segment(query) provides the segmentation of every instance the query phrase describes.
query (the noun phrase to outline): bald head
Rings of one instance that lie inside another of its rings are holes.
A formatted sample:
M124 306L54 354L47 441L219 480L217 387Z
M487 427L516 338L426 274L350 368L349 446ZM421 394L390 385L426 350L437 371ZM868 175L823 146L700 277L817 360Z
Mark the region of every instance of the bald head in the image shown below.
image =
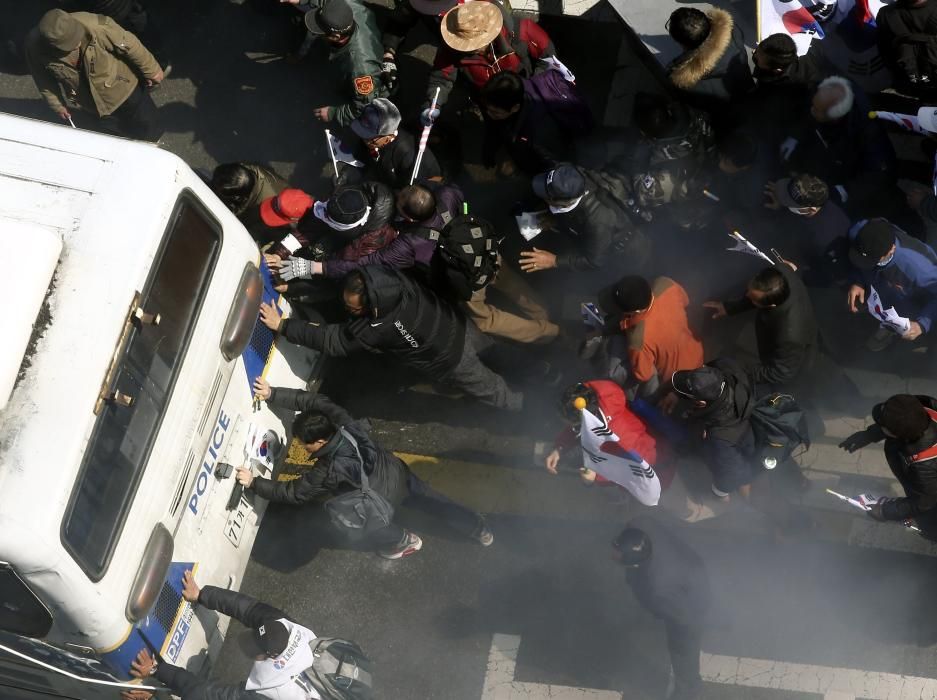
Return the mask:
M847 79L837 76L832 76L822 81L815 92L811 105L811 114L816 121L822 123L836 121L846 116L852 109L854 102L854 94L851 84Z

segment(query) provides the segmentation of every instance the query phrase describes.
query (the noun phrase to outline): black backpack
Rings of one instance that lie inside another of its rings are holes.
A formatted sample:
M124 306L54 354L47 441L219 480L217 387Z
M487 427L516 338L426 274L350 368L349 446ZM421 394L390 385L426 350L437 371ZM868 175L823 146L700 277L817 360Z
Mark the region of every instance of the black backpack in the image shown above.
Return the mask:
M374 697L371 664L369 659L355 642L338 638L316 638L310 644L314 659L313 664L303 672L301 679L309 682L324 700L370 700Z
M325 502L324 506L334 524L342 530L369 532L383 528L391 522L394 512L393 505L379 493L370 488L367 472L356 440L343 426L340 430L342 435L353 447L358 457L360 468L360 485L348 480L356 488L336 496Z
M453 299L467 302L474 292L483 288L492 281L499 268L498 251L501 239L496 233L494 227L486 221L469 215L455 217L440 232L437 246L430 264L430 278L433 289L447 292Z
M797 447L803 445L809 449L810 442L805 413L790 394L774 393L758 399L750 416L750 420L757 447L763 460L775 459L775 465L785 461Z

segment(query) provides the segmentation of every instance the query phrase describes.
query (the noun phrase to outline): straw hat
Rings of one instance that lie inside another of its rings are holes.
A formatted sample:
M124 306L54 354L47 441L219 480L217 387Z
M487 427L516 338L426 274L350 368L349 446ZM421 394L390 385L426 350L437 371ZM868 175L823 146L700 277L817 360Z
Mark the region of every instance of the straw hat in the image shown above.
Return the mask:
M481 0L476 0L453 8L444 15L441 25L442 38L449 47L456 51L467 53L475 51L488 45L500 34L503 24L503 18L500 10L494 3Z

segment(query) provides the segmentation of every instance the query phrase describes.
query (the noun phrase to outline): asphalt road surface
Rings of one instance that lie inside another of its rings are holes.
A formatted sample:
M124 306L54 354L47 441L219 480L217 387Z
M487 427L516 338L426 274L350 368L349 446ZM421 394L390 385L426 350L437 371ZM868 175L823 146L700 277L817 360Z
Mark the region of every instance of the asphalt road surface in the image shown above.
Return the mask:
M319 633L355 638L375 660L380 697L390 700L491 700L557 698L645 700L665 697L669 664L661 625L633 601L622 569L610 559L610 540L642 508L613 489L582 487L573 472L552 477L533 461L536 443L550 440L557 430L556 387L528 385L525 412L513 416L454 397L380 358L372 356L329 364L322 389L360 416L369 416L382 443L400 452L432 485L488 514L496 539L489 549L464 541L437 522L404 507L400 518L425 539L423 551L403 561L387 562L366 551L349 550L332 538L322 512L312 508L270 507L241 589L287 610ZM887 491L892 484L880 454L872 448L854 461L844 460L834 444L865 421L825 414L815 445L804 460L813 488L798 501L798 522L779 534L760 508L733 503L728 509L707 497L705 471L690 455L680 461L678 481L656 515L691 520L674 526L705 557L716 599L702 646L708 700L883 699L937 698L937 625L935 549L897 526L872 524L822 497L822 485ZM283 58L290 45L289 14L262 14L248 2L169 0L149 3L175 69L155 96L167 129L162 144L200 169L231 160L253 160L273 165L298 186L325 194L328 166L323 134L311 111L334 94L317 51L296 65ZM542 20L599 114L619 124L635 89L656 89L653 77L629 49L619 25L595 19L590 11L582 18L551 16ZM874 401L902 389L933 393L929 359L904 347L873 359L858 349L870 326L844 314L838 290L817 298L825 335L863 394L854 411L860 417ZM726 240L664 232L648 274L670 274L682 281L695 301L720 297L759 269L754 259L725 254ZM436 144L450 172L467 189L474 211L508 222L510 205L527 194L526 182L485 170L477 161L479 126L468 108L459 116L454 107L452 121ZM9 62L0 78L0 110L47 119L30 79ZM20 36L53 3L46 0L0 2L4 38ZM573 328L583 293L544 276L537 283L567 327ZM751 330L742 320L714 327L696 310L711 357L725 344L751 345ZM409 114L420 100L428 50L414 40L400 103ZM535 357L559 365L569 382L590 377L590 369L569 360L576 342L564 340ZM243 679L248 664L229 643L224 647L215 671L226 679Z

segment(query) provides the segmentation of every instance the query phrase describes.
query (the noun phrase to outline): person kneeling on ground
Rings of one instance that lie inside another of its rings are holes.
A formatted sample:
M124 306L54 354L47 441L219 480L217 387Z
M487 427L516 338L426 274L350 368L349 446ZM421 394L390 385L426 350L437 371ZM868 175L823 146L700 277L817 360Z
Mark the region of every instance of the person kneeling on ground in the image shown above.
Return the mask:
M299 505L314 500L328 500L362 486L362 468L370 488L395 508L404 503L411 503L447 520L454 529L488 547L494 540L483 517L436 491L412 472L406 464L390 451L373 441L366 426L323 395L294 389L272 387L260 377L254 384L256 396L272 405L300 412L293 422L292 432L309 454L317 459L315 466L304 471L299 479L283 482L254 476L249 469L239 468L236 475L238 482L258 495L271 501ZM385 526L376 528L371 522L363 529L352 529L333 517L333 525L352 538L364 538L376 547L379 555L386 559L398 559L414 553L422 548L422 539L392 521Z

